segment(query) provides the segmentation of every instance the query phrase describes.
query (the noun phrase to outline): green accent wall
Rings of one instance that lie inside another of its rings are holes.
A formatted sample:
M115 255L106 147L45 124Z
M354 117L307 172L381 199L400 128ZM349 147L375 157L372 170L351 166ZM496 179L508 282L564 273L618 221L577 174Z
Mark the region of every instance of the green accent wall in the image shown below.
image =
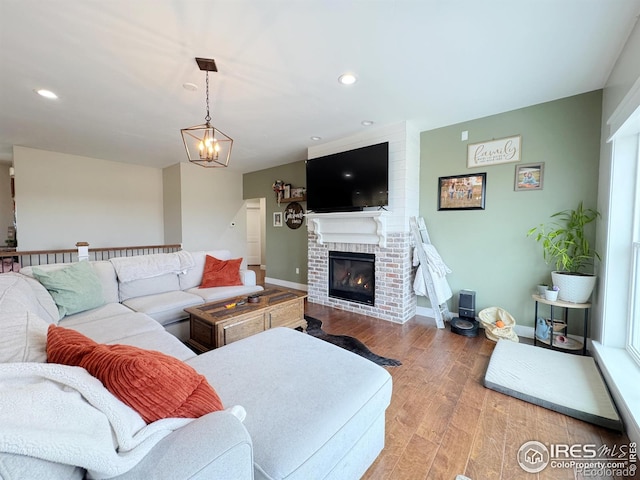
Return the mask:
M279 206L272 185L277 180L281 180L292 185L292 187L306 187L306 174L305 161L300 161L250 173L243 174L243 199L266 198L266 244L265 253L266 267L266 277L307 285L307 254L308 244L306 222L300 227L296 229L291 229L285 224L281 227L273 227L273 212L284 212L287 202L282 202ZM306 202L299 202L302 206L306 212ZM296 268L299 268L299 274L296 274Z
M462 289L476 290L476 311L491 306L499 306L511 313L519 325L534 326L534 303L531 297L537 283L550 283L551 265L544 264L541 247L525 233L532 227L545 222L557 211L573 208L582 200L587 208L596 208L601 130L602 90L587 93L421 133L420 215L424 217L432 242L452 272L447 278L454 294L450 307L457 311L457 292ZM486 172L486 210L438 211L438 177L472 174ZM521 162L467 169L466 164L467 144L518 135L522 135ZM543 190L534 191L514 191L515 165L545 161ZM429 306L428 300L419 296L418 306ZM461 141L462 131L468 131L468 141Z

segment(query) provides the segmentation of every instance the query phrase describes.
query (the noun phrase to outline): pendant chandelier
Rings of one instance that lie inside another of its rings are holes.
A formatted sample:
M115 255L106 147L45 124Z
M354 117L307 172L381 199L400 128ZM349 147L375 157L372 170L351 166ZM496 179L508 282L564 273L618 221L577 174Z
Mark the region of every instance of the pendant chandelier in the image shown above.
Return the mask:
M211 119L209 105L209 72L217 72L217 68L214 59L195 58L196 61L201 71L206 71L206 110L205 123L203 124L181 129L181 133L189 161L203 167L227 167L229 162L233 139L211 125Z

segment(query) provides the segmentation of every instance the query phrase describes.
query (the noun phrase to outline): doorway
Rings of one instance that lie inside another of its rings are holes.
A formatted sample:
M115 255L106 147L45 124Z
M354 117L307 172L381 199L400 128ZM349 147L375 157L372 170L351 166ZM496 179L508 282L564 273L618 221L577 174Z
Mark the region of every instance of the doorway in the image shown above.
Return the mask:
M266 199L264 198L247 200L246 216L247 232L247 265L256 265L262 268L265 264L264 259L265 232L266 228L265 222Z
M0 248L4 249L15 249L17 245L15 215L15 198L14 175L13 168L10 164L0 162ZM6 233L6 237L1 236Z

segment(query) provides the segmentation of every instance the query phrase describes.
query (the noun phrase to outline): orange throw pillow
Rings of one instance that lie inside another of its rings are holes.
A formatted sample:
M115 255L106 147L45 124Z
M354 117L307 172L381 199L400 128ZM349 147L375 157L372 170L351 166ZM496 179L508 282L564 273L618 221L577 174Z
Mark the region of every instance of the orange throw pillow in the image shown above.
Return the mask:
M83 367L93 376L99 379L112 394L139 413L146 422L150 423L163 418L195 418L224 408L218 395L205 378L184 362L163 353L126 345L111 345L99 344L76 331L52 325L48 329L46 352L48 362Z
M230 286L243 285L239 271L242 258L234 259L223 261L211 256L207 255L205 261L202 281L199 288L205 288L221 286Z

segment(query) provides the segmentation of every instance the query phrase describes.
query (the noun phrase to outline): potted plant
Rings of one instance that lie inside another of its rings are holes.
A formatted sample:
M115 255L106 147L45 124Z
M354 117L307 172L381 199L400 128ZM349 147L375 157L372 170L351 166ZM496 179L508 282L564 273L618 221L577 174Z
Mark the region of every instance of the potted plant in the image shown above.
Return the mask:
M565 301L576 303L583 303L587 301L595 285L596 278L593 273L584 271L588 268L593 269L594 258L600 259L599 253L592 249L585 233L585 227L596 220L601 215L595 209L585 209L581 201L575 209L558 212L551 215L551 221L547 224L541 224L530 229L526 235L534 237L536 241L542 245L544 261L548 263L555 263L556 271L552 272L553 284L559 286L559 299Z

